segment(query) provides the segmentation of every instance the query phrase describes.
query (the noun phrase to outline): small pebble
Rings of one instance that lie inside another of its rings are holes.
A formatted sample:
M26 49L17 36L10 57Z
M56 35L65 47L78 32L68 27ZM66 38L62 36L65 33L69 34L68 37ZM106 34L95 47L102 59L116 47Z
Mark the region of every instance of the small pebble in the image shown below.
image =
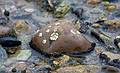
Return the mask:
M42 33L39 33L39 37L42 37Z
M96 28L100 28L101 26L102 25L95 23L97 24L93 24L92 27Z
M27 12L32 13L35 11L33 8L25 8L24 10Z
M46 44L47 40L43 40L42 43L45 44Z
M95 5L95 4L99 4L101 0L88 0L88 4L92 4Z
M9 11L5 10L4 13L4 15L8 17L10 15Z
M108 10L110 12L114 11L118 8L117 7L115 4L111 4L111 5L106 6L106 10Z

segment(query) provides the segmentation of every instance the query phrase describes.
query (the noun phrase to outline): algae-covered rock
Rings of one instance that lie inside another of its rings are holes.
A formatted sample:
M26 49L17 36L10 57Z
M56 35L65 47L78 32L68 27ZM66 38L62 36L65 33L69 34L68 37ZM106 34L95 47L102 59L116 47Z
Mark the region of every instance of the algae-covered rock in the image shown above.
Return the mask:
M28 60L29 56L30 58L32 54L31 50L20 50L20 53L16 56L17 60L24 60L24 61Z
M55 9L53 13L54 17L60 18L65 16L70 9L70 6L64 1L62 1L59 5L55 7Z
M115 11L117 8L118 7L114 4L108 4L110 5L106 5L105 9L110 12Z
M116 20L106 20L104 23L110 26L107 26L111 29L116 28L120 28L120 20L118 19L114 19Z

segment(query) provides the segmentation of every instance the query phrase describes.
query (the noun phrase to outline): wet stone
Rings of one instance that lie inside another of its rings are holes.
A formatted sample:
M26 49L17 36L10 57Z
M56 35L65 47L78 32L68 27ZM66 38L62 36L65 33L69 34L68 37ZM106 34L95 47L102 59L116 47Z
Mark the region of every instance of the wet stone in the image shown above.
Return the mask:
M114 43L117 47L118 48L120 49L120 36L116 36L115 40L114 38Z
M0 17L0 25L6 25L7 23L7 18L3 17Z
M10 12L6 10L5 9L4 14L7 18L10 14Z
M101 26L102 25L95 23L97 24L93 24L92 27L96 28L100 28Z
M120 12L119 14L120 10L120 9L118 9L113 13L113 17L114 16L118 18L120 18Z
M25 11L29 13L32 13L36 11L32 8L24 8Z
M99 55L99 56L101 63L107 65L105 64L109 65L114 66L117 67L115 66L119 67L119 63L120 55L119 54L115 54L110 52L104 52ZM114 62L115 61L117 62Z
M71 67L73 66L68 67L64 67L57 70L57 73L95 73L100 69L99 66L91 65L77 65L79 66L75 66Z
M54 17L61 18L65 16L68 12L70 10L70 6L64 1L56 7L54 13L53 12Z
M107 66L104 66L102 67L100 72L97 73L120 73L120 69L119 69L115 67L106 65Z
M87 33L88 29L89 29L89 25L91 25L91 23L87 22L83 22L81 23L80 32L83 33Z
M12 72L13 73L32 73L32 72L27 63L28 62L24 62L20 61L22 62L17 62L11 65L8 71L7 69L7 72L10 73Z
M4 63L7 58L7 54L4 48L0 46L0 69L1 67Z
M16 21L14 28L16 32L20 33L23 32L27 32L30 28L27 22L23 20L20 20Z
M109 2L114 3L118 2L120 0L109 0Z
M10 34L10 31L12 31L12 28L5 26L0 26L0 35L3 35Z
M21 45L21 41L18 40L16 36L11 36L13 35L9 36L11 35L4 35L6 36L1 36L0 39L0 43L2 47L16 47ZM7 43L6 44L6 42L7 42Z
M6 48L6 49L7 54L11 55L9 54L14 54L19 50L21 49L18 47L14 47L10 48Z
M114 59L107 64L115 67L116 67L120 69L120 59Z
M119 40L117 40L116 35L119 35L120 24L119 20L120 16L120 5L118 1L119 0L0 0L0 10L1 8L0 15L0 45L3 47L0 47L0 73L120 73L120 57ZM90 28L96 29L93 33L91 36L91 30ZM95 45L100 48L96 49ZM14 37L10 35L15 35L15 37ZM102 66L104 65L109 65L107 66ZM91 42L96 42L96 45L95 43ZM94 49L95 47L95 51L93 51ZM2 11L2 16L1 14ZM115 32L110 32L113 31ZM35 56L37 57L32 57Z
M31 50L20 50L20 52L16 57L17 60L21 60L25 61L29 59L30 58L32 53L31 54Z
M91 45L93 44L91 43L81 35L79 31L74 28L76 27L71 24L73 23L70 23L67 19L66 21L62 20L58 20L60 21L52 22L46 26L42 28L39 32L36 33L32 39L31 44L32 42L32 46L35 45L33 46L37 48L36 50L42 51L47 53L50 54L54 54L67 53L71 52L69 53L76 55L80 53L86 52L91 50L94 49L95 45ZM42 36L38 36L42 33L43 34ZM46 30L48 30L49 28L49 32L46 32ZM84 46L81 44L86 44L86 46ZM72 45L69 44L74 44L74 46ZM49 27L50 26L52 27Z
M110 12L115 11L117 8L117 6L113 4L108 5L106 6L106 10L108 10Z
M107 55L100 53L99 57L101 62L102 63L107 64L110 60L110 59Z
M69 57L70 56L64 55L58 58L54 59L53 64L54 68L57 69L61 67L62 66L66 66L68 62L69 62L71 58Z
M84 10L83 8L72 8L72 11L77 17L82 19L83 14Z
M100 0L88 0L88 4L94 4L92 5L98 4L102 1Z

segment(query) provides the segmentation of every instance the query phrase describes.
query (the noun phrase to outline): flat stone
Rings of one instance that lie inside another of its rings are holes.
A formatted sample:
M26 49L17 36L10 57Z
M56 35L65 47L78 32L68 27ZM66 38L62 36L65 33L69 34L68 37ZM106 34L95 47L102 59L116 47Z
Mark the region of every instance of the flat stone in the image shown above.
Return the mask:
M57 73L95 73L100 69L99 66L91 65L80 65L76 66L64 67L57 70Z
M32 54L31 50L20 50L20 52L17 56L17 60L24 60L24 61L28 60L28 59L31 55Z
M120 59L120 55L119 54L115 54L110 52L105 52L101 53L104 54L108 56L111 60L116 59Z

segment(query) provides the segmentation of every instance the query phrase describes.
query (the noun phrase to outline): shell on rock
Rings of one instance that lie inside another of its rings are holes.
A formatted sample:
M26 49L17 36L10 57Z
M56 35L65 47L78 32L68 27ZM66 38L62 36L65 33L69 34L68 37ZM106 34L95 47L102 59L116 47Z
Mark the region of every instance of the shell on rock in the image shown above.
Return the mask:
M39 51L40 51L50 54L54 54L58 53L56 54L67 53L71 53L75 52L76 53L80 52L80 53L88 51L94 48L95 46L96 45L90 42L84 37L82 35L76 28L75 30L75 27L70 21L66 20L60 20L58 21L50 22L50 24L49 24L37 31L37 32L32 39L30 43L31 44L35 46L33 48Z

